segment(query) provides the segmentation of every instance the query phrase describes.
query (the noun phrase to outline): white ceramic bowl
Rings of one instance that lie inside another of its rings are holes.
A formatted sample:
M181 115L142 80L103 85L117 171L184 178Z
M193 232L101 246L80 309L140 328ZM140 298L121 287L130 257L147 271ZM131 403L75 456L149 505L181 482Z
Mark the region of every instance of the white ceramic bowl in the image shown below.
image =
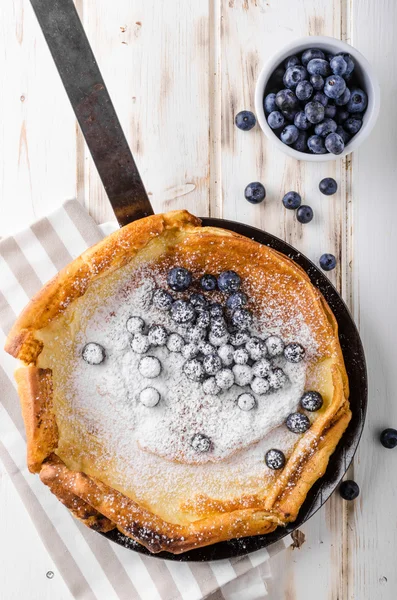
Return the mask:
M344 156L356 149L368 136L374 127L379 113L380 103L380 90L378 81L373 68L364 56L354 48L348 44L335 38L324 36L311 36L298 39L286 45L267 62L260 73L257 81L255 93L255 106L257 118L261 128L270 141L274 143L279 149L288 155L299 160L315 162L331 161ZM361 129L346 146L344 152L338 156L328 153L319 155L300 152L285 144L279 139L268 125L263 105L264 94L270 77L278 66L289 56L300 53L309 48L317 48L334 54L342 52L350 54L355 62L355 72L360 85L368 95L368 106L363 118L363 124Z

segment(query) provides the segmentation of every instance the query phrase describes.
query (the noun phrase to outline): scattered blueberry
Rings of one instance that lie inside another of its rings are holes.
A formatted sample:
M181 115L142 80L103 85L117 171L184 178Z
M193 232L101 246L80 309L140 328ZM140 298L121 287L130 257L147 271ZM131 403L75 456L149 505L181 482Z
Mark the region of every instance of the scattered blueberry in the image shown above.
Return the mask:
M314 89L318 91L323 89L325 84L325 82L322 76L320 75L312 75L310 78L310 82Z
M300 64L300 61L298 57L294 55L285 59L284 64L285 69L287 69L290 67L292 67Z
M342 106L346 105L349 101L351 96L351 92L349 88L346 87L346 88L343 94L337 98L335 100L335 104L338 106Z
M284 126L285 122L285 119L282 113L276 110L270 113L268 117L267 121L271 129L278 129Z
M304 81L300 81L296 87L295 92L296 95L299 100L302 101L308 100L312 95L313 93L313 86L306 80L302 80Z
M142 332L144 328L145 324L144 320L141 317L137 316L132 316L127 320L126 324L126 328L128 332L133 334ZM172 302L172 297L171 299L171 304Z
M342 76L346 73L347 69L347 64L342 55L337 55L330 60L330 66L332 71L334 75Z
M174 321L179 324L183 324L191 322L195 316L195 311L193 306L189 303L183 300L178 300L173 303L171 310L171 315Z
M323 92L319 91L317 91L314 95L312 99L313 102L320 102L324 107L325 108L327 106L329 99Z
M304 111L297 112L294 118L294 123L296 127L300 130L306 131L307 130L311 127L311 123L308 120Z
M84 347L82 351L82 357L85 362L91 365L98 365L105 361L106 355L105 349L99 344L94 342L88 342Z
M210 438L203 434L199 433L196 433L192 438L190 442L191 447L196 451L199 453L205 453L211 450L212 446L212 444Z
M228 297L226 301L226 307L231 310L236 310L236 309L241 307L247 303L247 295L241 292L237 292Z
M312 412L319 410L323 404L323 399L320 393L315 391L307 391L302 395L300 402L303 409Z
M324 119L324 107L321 103L317 102L309 102L305 107L305 114L307 118L311 123L316 124L320 122Z
M336 266L336 260L335 256L329 253L325 253L320 257L319 262L319 263L321 267L324 271L329 271L333 270Z
M266 453L265 458L266 465L273 470L278 470L282 469L285 465L286 460L284 455L282 451L275 449L271 449Z
M206 274L202 276L200 280L200 284L203 290L208 291L212 291L216 290L217 286L217 280L215 276L208 274Z
M231 270L220 273L217 280L219 290L223 292L231 294L238 291L240 287L241 283L241 279L239 275L235 272Z
M288 429L294 433L300 434L306 432L310 427L310 422L307 416L301 413L297 412L295 413L291 413L288 417L286 421L286 425Z
M319 49L315 48L311 48L306 50L302 53L301 61L304 66L308 66L307 65L311 60L316 59L325 59L325 57L324 52Z
M266 191L264 186L259 182L253 182L248 184L246 188L244 193L246 200L253 204L257 204L261 202L265 199L266 195Z
M186 269L182 267L175 267L170 270L168 274L167 281L169 287L175 291L183 291L187 289L190 285L192 280L192 276L190 272Z
M301 205L297 210L296 217L299 223L306 224L310 222L313 218L313 211L311 207L307 205Z
M308 134L304 131L301 131L296 141L292 146L295 150L302 152L307 152L308 148L307 143L308 138Z
M293 144L297 139L299 134L299 130L298 129L295 125L289 124L283 130L280 136L281 141L286 144L289 145Z
M322 194L327 195L331 195L335 194L338 188L337 182L333 178L329 177L322 179L319 184L319 189Z
M351 94L350 99L347 105L347 110L352 113L363 112L367 107L368 101L367 94L362 90L358 88L351 89Z
M331 71L330 65L327 60L320 58L314 58L307 63L307 71L312 75L317 75L326 76L330 75Z
M328 151L329 152L337 155L341 154L344 150L345 145L343 140L341 136L335 132L329 134L325 139L325 146Z
M315 134L324 138L328 136L331 133L335 132L337 128L337 124L334 120L329 118L325 118L322 122L317 124L315 127Z
M307 142L310 152L314 154L325 154L327 151L325 147L325 143L323 138L317 135L313 135L309 137Z
M244 131L251 130L255 126L256 122L256 118L254 114L250 111L245 110L238 113L235 118L235 123L238 128Z
M275 101L276 97L276 93L270 93L265 96L264 101L264 109L267 114L269 114L274 111L277 111L277 106Z
M252 314L247 309L239 308L233 312L232 317L232 321L233 325L239 329L243 330L250 326L252 322Z
M334 119L337 113L337 109L335 105L328 103L326 107L325 105L324 112L325 118L329 118Z
M249 411L253 409L256 405L256 401L254 396L248 393L244 393L239 396L237 400L237 404L240 409L244 411Z
M205 311L207 308L207 301L205 297L201 294L197 293L193 293L189 298L190 303L194 306L195 310L199 313Z
M303 346L296 342L292 342L285 346L284 351L284 356L287 361L293 363L297 363L301 362L304 358L305 354L305 350Z
M297 192L291 191L285 194L282 201L285 208L294 210L298 208L301 204L301 197Z
M160 289L156 289L153 295L153 303L155 307L161 310L169 310L173 302L172 296L166 290Z
M360 492L359 487L357 483L351 480L347 480L342 482L339 489L340 494L342 498L346 500L351 501L357 498Z
M349 117L343 124L343 128L350 134L355 135L361 129L362 125L362 120L359 118L353 117Z
M385 448L390 449L397 447L397 430L392 428L388 428L384 430L383 430L380 436L380 439L381 443Z
M150 347L150 343L148 339L148 336L138 332L139 333L135 333L130 343L132 349L135 353L140 354L145 354L149 348Z
M297 86L299 82L303 81L308 79L308 73L306 69L302 66L292 66L287 68L284 75L283 80L284 85L289 89L294 90Z
M148 387L140 391L139 397L139 401L145 406L149 408L155 407L159 402L161 398L160 394L158 390L152 387Z

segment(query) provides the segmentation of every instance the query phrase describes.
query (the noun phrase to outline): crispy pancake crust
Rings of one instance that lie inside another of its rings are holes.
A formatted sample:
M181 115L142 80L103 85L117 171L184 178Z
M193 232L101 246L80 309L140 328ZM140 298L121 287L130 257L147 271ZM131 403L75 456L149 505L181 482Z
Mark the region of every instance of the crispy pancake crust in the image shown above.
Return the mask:
M294 520L311 486L325 471L330 457L346 428L351 417L348 400L348 380L339 343L335 317L322 296L311 284L305 272L285 256L232 232L216 228L201 228L199 219L184 211L152 216L133 223L109 236L68 265L33 298L14 325L8 337L5 349L24 364L16 373L27 437L27 456L29 470L40 474L41 479L77 518L93 529L107 531L115 527L153 552L164 550L176 553L234 538L271 532L278 526ZM213 499L196 495L192 501L199 518L188 524L169 523L127 496L97 478L80 471L73 471L56 454L59 437L56 417L52 400L52 371L38 367L38 360L44 346L38 332L60 317L73 302L83 296L93 282L114 272L128 263L155 238L160 239L175 236L192 236L193 243L186 251L198 250L210 240L227 239L232 254L235 240L236 261L250 260L254 252L256 260L273 261L279 270L288 270L305 286L317 308L329 323L331 335L327 341L332 347L332 373L333 397L326 409L317 415L309 431L298 440L283 470L274 474L271 486L265 495L219 502Z

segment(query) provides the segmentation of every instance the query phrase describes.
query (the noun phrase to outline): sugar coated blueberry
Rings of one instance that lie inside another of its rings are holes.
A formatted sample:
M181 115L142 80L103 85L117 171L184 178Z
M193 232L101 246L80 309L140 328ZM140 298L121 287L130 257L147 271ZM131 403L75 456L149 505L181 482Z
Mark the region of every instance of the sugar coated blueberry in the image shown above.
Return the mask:
M164 326L160 325L151 325L148 331L148 335L149 343L154 346L162 346L166 344L168 335L167 331Z
M209 311L206 310L201 312L197 315L196 324L197 327L204 329L209 326L210 322L210 315Z
M133 351L139 354L143 354L146 353L150 346L150 342L149 341L148 336L141 333L135 333L132 339L130 344Z
M229 342L230 335L225 327L222 331L215 328L211 328L208 338L210 343L215 346L218 347L225 345Z
M207 306L207 300L202 294L196 293L190 295L189 300L190 304L192 304L198 313L203 311L206 310Z
M319 184L319 189L322 194L327 195L331 195L335 194L338 188L337 183L334 178L328 177L323 179L322 179Z
M188 328L186 332L185 338L187 342L198 344L197 343L202 340L206 337L206 333L205 328L202 327L198 325L197 321L196 320L196 325Z
M242 292L237 292L228 297L228 298L226 302L226 307L230 310L235 310L243 306L247 303L247 295Z
M209 375L215 375L222 367L222 362L220 357L216 354L210 354L206 356L205 356L203 361L203 365L205 372Z
M328 151L329 152L337 155L341 154L344 150L345 146L344 142L341 136L335 132L329 134L325 139L325 146Z
M346 88L346 84L345 80L341 77L337 75L332 75L327 78L325 82L324 91L325 95L332 99L336 99L343 95Z
M319 262L319 263L321 267L324 271L329 271L333 270L336 266L336 259L334 255L329 253L325 253L320 257Z
M250 384L252 390L255 394L262 395L267 394L270 388L270 385L268 380L263 378L258 377L254 377Z
M273 110L269 115L267 120L268 124L271 129L278 129L284 126L285 122L285 118L283 114L279 111L277 110Z
M323 89L325 83L324 79L321 75L317 74L318 75L312 75L310 78L310 82L313 88L314 89L318 91Z
M290 414L287 418L286 423L287 428L294 433L301 434L306 432L310 427L310 422L307 416L299 412L295 412Z
M320 75L324 77L330 75L331 69L328 61L322 58L312 58L307 64L307 71L312 75Z
M267 351L266 350L266 346L263 340L259 338L255 337L251 337L247 342L245 347L249 354L252 360L256 361L266 356Z
M283 77L283 82L286 87L294 91L299 82L303 81L308 79L308 74L307 69L300 65L294 65L296 66L291 66L287 68Z
M319 102L308 102L305 107L305 113L306 117L312 124L316 124L320 122L324 119L324 106Z
M305 81L300 81L296 87L295 92L296 95L299 100L302 101L308 100L312 95L313 93L313 86L308 81L304 80Z
M285 127L281 133L280 138L282 142L288 145L292 145L297 139L299 134L299 130L298 129L295 125L290 124Z
M301 60L302 64L305 66L313 59L325 59L325 55L323 51L317 48L309 48L302 53Z
M196 433L192 438L190 442L191 447L198 453L205 453L211 451L212 443L209 437L201 433Z
M230 388L233 384L234 382L234 376L232 370L227 368L222 369L216 373L215 378L217 384L221 389L222 390L226 390Z
M270 387L270 388L275 391L281 389L287 382L287 377L283 370L281 368L277 367L271 371L268 378Z
M82 351L82 357L84 361L91 365L98 365L105 361L106 355L105 349L99 344L94 342L88 342L84 347Z
M299 223L305 224L309 223L313 218L313 211L310 206L306 205L302 205L297 209L296 216L296 217Z
M139 393L139 400L141 404L147 407L151 408L156 406L160 402L161 396L158 390L152 387L148 387L144 389Z
M222 344L218 349L218 354L221 358L222 362L225 366L231 366L234 360L234 347L229 344Z
M204 393L210 395L215 395L219 394L221 390L217 384L216 383L215 377L209 377L203 382L202 386Z
M277 106L275 101L276 97L276 93L270 93L265 96L264 101L264 109L266 114L269 114L274 111L277 111Z
M237 404L240 409L244 411L249 411L253 409L256 405L256 401L254 396L252 394L248 393L244 393L239 396L237 400Z
M315 127L315 134L320 136L324 138L331 133L335 132L337 128L337 124L334 120L329 118L325 118L322 122L317 124Z
M249 334L245 331L234 331L230 336L230 344L236 347L242 346L242 345L246 344L249 339Z
M157 308L161 310L169 310L173 302L173 299L170 293L165 290L161 289L156 289L153 295L153 305Z
M285 346L284 351L284 356L287 361L293 363L297 363L301 362L304 358L305 354L305 350L301 344L293 342Z
M210 274L206 274L202 276L200 280L200 284L203 290L208 291L212 291L216 290L217 286L217 282L216 277Z
M294 125L300 130L304 131L308 130L311 126L311 124L306 115L304 111L299 111L301 112L297 112L294 118Z
M397 447L397 430L392 428L388 428L384 430L383 430L380 436L380 439L381 443L385 448L390 449Z
M175 291L183 291L187 289L190 285L192 280L192 276L190 272L186 269L182 267L173 267L169 272L167 278L167 282L169 287Z
M235 380L236 385L243 386L249 385L252 380L253 376L251 367L248 365L243 365L235 364L232 369Z
M153 356L145 356L140 359L138 369L141 375L146 378L155 378L159 376L161 372L161 364L158 358Z
M308 391L303 394L301 398L300 403L303 409L312 412L319 410L323 404L323 400L322 396L319 392L313 391Z
M171 311L171 315L174 321L179 324L183 324L191 322L195 316L195 310L193 306L189 303L184 300L177 300L172 304Z
M285 208L293 210L298 208L301 204L301 197L297 192L291 191L285 194L282 201Z
M252 313L247 310L242 308L238 308L233 312L232 317L232 323L236 328L244 330L250 326L252 322Z
M343 123L343 127L349 134L354 135L361 129L362 125L362 120L359 118L354 117L350 117Z
M126 323L126 328L129 333L134 334L139 332L139 333L143 331L145 325L144 321L141 317L137 316L130 316Z
M256 122L256 118L254 114L250 111L245 110L238 113L235 118L235 123L238 128L244 131L251 130L255 126Z
M183 357L187 359L191 359L195 357L199 354L198 344L190 342L186 344L183 347L181 352Z
M267 355L272 358L283 354L284 347L284 343L282 339L278 336L273 335L268 337L265 341L265 345L267 350Z
M201 362L197 358L193 358L186 361L183 366L183 371L187 378L192 381L197 382L201 381L204 377L205 373L204 368Z
M339 491L342 498L346 500L351 501L355 499L359 496L360 490L358 484L352 480L347 480L342 482L339 488Z
M259 182L253 182L248 184L244 191L244 195L247 201L253 204L257 204L261 202L265 199L266 195L266 191L264 185ZM218 279L218 286L219 284L219 277Z
M198 343L198 348L200 353L205 356L216 352L216 348L211 344L208 342L204 340L203 340Z
M273 470L278 470L282 469L285 465L286 461L285 456L281 450L275 449L270 449L265 456L265 462L268 467Z
M249 359L249 355L247 350L244 348L239 347L235 350L233 354L233 359L235 363L236 364L243 365L247 363Z
M209 311L211 319L211 320L215 320L218 318L220 319L224 317L223 309L222 305L218 303L212 303L209 307Z
M333 73L333 74L337 75L342 76L346 73L347 69L347 63L341 55L338 55L333 57L330 61L330 66Z
M252 366L252 371L254 376L256 377L265 378L270 374L271 368L271 364L266 358L262 358L255 362Z
M181 352L184 345L184 341L181 335L177 333L171 333L168 338L167 343L167 347L170 352Z

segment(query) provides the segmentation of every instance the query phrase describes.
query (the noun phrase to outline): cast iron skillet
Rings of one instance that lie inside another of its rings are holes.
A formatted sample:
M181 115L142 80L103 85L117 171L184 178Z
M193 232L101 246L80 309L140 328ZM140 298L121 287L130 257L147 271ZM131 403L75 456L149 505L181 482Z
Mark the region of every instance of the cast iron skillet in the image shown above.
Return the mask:
M120 226L126 225L134 220L153 214L153 210L88 41L72 0L30 0L35 12L74 110ZM339 326L339 336L350 384L350 404L353 416L347 430L330 459L325 475L314 484L300 510L297 520L284 528L279 527L273 533L223 542L177 555L165 552L153 555L144 547L116 531L104 534L107 538L141 553L177 561L205 561L229 558L263 548L279 540L299 527L321 507L334 491L347 469L357 448L364 424L367 402L367 378L364 352L357 329L345 304L336 290L320 270L310 261L290 245L270 234L250 226L227 220L204 218L203 224L228 229L275 249L291 258L305 270L312 282L322 293L333 311Z

